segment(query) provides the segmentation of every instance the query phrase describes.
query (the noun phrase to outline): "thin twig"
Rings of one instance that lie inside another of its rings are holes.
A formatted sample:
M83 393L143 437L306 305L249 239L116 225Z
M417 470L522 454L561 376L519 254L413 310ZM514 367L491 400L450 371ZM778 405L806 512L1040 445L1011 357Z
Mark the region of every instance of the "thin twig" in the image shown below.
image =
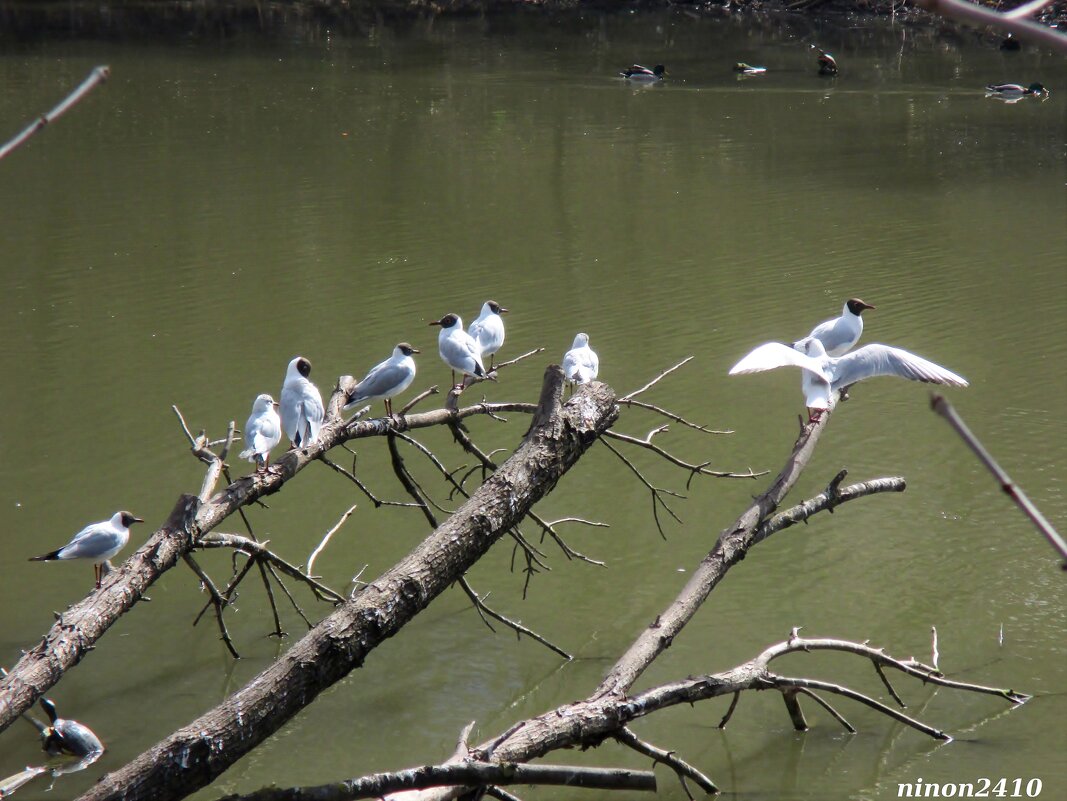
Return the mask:
M190 554L185 554L182 558L198 577L209 594L211 599L210 603L214 605L217 621L220 631L221 638L234 658L239 660L240 656L236 650L230 637L223 616L223 611L230 601L221 595L211 579Z
M470 585L465 578L461 577L459 581L461 587L468 596L491 631L495 631L485 618L485 614L506 625L514 630L518 636L525 635L538 642L568 661L572 660L573 656L530 629L491 609Z
M820 705L832 716L847 730L851 733L856 733L856 728L851 724L827 701L805 687L800 687L798 692L812 699Z
M238 549L252 556L263 559L290 577L306 583L319 600L328 600L339 603L345 601L344 597L282 558L266 547L267 542L258 542L236 534L213 531L198 540L198 546L204 548L218 548L225 547ZM229 598L229 589L224 595ZM230 586L235 586L232 581Z
M673 751L665 751L642 740L629 728L623 726L612 736L619 742L642 754L651 758L655 761L666 765L675 771L688 797L693 798L686 785L685 778L692 779L706 794L717 794L720 790L707 776L696 768L675 755Z
M621 397L617 402L621 404L629 401L646 391L668 375L677 370L693 359L695 357L689 356L684 359L673 366L662 372L640 388L629 393Z
M653 506L653 517L662 539L667 540L658 514L657 504L662 506L676 522L681 523L681 520L661 497L660 493L679 498L686 497L672 491L656 487L650 483L631 461L609 443L606 438L601 437L601 442L630 468L630 469L649 490L652 496ZM612 433L608 431L604 433Z
M714 435L729 435L735 433L733 430L719 430L711 429L704 425L692 422L675 413L656 405L641 401L630 399L621 399L616 402L620 405L632 406L645 409L654 412L686 426L701 432Z
M309 556L306 568L307 575L312 575L314 561L328 543L332 537L352 514L358 506L352 505L341 517L337 523L326 533L318 545Z
M662 426L650 433L646 439L641 439L610 430L605 432L605 436L650 450L654 452L673 464L688 471L693 475L704 475L722 478L734 478L753 479L769 474L767 470L755 472L750 468L744 473L711 470L707 468L710 462L704 462L700 464L690 464L673 455L651 442L651 437L656 433L666 430L667 426Z
M110 68L104 64L94 68L85 80L62 101L50 111L42 115L17 135L0 148L0 161L5 157L50 123L57 119L81 100L95 87L110 78Z

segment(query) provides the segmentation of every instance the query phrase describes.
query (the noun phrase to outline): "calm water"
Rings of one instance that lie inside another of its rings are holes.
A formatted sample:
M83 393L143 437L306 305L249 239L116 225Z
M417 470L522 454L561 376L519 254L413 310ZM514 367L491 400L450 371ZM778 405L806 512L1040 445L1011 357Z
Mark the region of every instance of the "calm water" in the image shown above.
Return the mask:
M0 663L8 665L91 586L88 564L27 564L26 557L57 547L84 524L128 507L157 528L181 492L197 491L201 475L169 407L177 403L193 427L221 436L229 419L243 424L256 393L278 391L286 362L297 352L309 356L324 392L340 373L362 373L404 338L422 349L416 388L449 380L426 322L453 310L469 321L488 297L512 309L504 355L548 349L485 391L492 400L535 400L542 370L584 329L601 356L601 378L627 392L688 354L694 361L647 396L697 421L737 433L713 438L676 427L656 440L685 458L721 469L777 469L793 440L802 404L795 373L727 378L727 368L758 342L796 339L854 295L873 303L864 339L908 347L968 377L972 386L949 397L1051 520L1065 529L1067 290L1067 61L1031 51L1007 55L971 36L943 40L879 23L817 34L844 67L837 80L814 75L810 27L785 32L671 16L581 20L478 19L343 38L329 32L157 45L72 42L8 45L0 57L0 137L13 134L102 62L112 65L113 80L0 166L0 409L0 531ZM909 491L856 503L758 547L639 686L733 665L803 625L805 634L869 639L901 657L928 655L930 625L940 632L941 665L954 677L1037 693L1025 707L897 682L912 712L959 737L945 747L842 701L839 705L861 733L851 736L809 706L810 733L794 734L777 697L746 696L727 732L715 730L726 704L672 710L635 729L701 767L737 799L893 799L898 782L1040 777L1047 799L1067 796L1067 657L1065 582L1050 551L929 407L925 387L886 379L860 386L832 421L795 499L817 493L842 466L856 479L903 474ZM568 561L549 548L553 572L536 576L526 597L503 544L468 576L497 606L581 657L566 665L538 645L485 629L458 590L448 593L354 673L199 797L267 785L311 783L444 759L467 720L486 738L521 718L586 695L635 634L668 603L717 535L761 484L707 480L694 486L661 540L651 520L648 494L604 447L594 449L542 506L546 518L579 515L612 523L610 529L570 529L571 545L608 563L607 571ZM261 589L249 583L229 624L243 660L231 661L210 622L190 627L204 599L188 570L174 569L51 693L62 713L91 724L110 750L90 771L19 792L23 798L70 798L237 689L287 647L273 639ZM281 553L300 563L351 503L360 507L316 566L334 587L384 570L427 532L418 512L375 509L344 480L322 467L308 470L250 519ZM843 681L879 694L866 665L812 657L781 664L782 672ZM40 759L32 729L20 722L0 735L0 777ZM1034 80L1053 88L1050 100L1009 105L982 97L985 82ZM358 471L382 497L400 499L379 442L360 443ZM483 447L513 448L526 424L473 420L470 430ZM667 63L671 81L639 89L612 76L631 61ZM608 745L588 755L555 754L553 760L644 767L645 761ZM686 477L639 452L633 457L654 482L682 491ZM439 431L421 436L452 467L468 462ZM617 428L643 437L660 420L627 410ZM766 77L739 80L729 69L736 59L767 65ZM409 459L443 504L448 493L415 453ZM229 558L212 552L200 560L221 582ZM662 797L684 798L670 774L661 773ZM306 629L290 608L284 623L294 638ZM523 797L591 798L522 788ZM297 591L309 615L326 612Z

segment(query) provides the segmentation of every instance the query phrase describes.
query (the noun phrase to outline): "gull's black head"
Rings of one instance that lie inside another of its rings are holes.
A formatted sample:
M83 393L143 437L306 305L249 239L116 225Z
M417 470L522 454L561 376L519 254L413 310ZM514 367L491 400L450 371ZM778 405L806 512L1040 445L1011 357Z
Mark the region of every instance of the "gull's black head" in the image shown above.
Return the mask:
M429 325L438 325L444 328L449 328L455 325L459 319L457 315L449 313L437 321L430 322Z
M127 511L120 512L122 525L127 528L134 523L144 522L144 520Z
M862 300L857 298L852 298L847 301L847 304L849 311L858 316L862 314L863 310L868 309L874 309L877 307L866 303Z
M297 370L303 377L308 378L312 368L311 362L307 359L303 357L300 357L297 362Z
M508 312L508 309L501 307L495 300L489 300L486 302L492 312L499 315L500 314Z
M402 342L397 344L396 348L401 351L404 355L409 356L415 354L420 353L420 351L407 342Z

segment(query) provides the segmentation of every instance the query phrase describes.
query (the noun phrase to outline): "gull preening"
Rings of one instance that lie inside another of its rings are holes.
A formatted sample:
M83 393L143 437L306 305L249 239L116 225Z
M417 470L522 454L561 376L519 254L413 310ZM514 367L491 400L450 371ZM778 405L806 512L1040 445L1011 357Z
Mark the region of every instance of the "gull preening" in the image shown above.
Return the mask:
M108 520L90 524L77 533L68 544L58 549L40 556L31 557L29 561L44 561L78 559L93 559L96 588L101 588L102 564L115 555L127 544L129 537L129 528L132 524L144 521L127 511L118 511Z
M730 375L760 372L786 366L800 367L803 371L802 385L810 419L815 420L822 411L832 408L841 390L859 381L878 376L893 376L921 382L967 387L968 381L943 367L905 350L881 344L868 345L839 358L828 356L819 338L807 337L791 347L777 342L766 343L756 348L730 369Z
M456 371L479 378L486 378L486 372L481 359L479 346L471 336L463 329L463 321L458 315L449 313L437 321L428 324L442 326L438 336L439 352L442 359L452 370L452 384L456 387L455 376Z
M264 393L257 396L253 404L252 412L246 423L244 431L244 439L248 447L239 454L241 458L256 463L256 473L266 470L269 465L270 451L281 441L281 422L277 409L279 405L269 394Z
M816 326L808 336L820 340L828 356L837 357L842 356L854 346L861 336L863 328L862 312L866 309L875 309L875 307L857 298L851 298L844 303L841 316L823 322Z
M585 384L597 378L599 367L599 359L597 355L589 346L589 337L587 333L577 333L571 348L564 356L562 365L565 377L568 381L578 384Z
M387 415L392 416L391 399L406 390L414 380L416 373L416 366L412 355L421 352L406 342L396 344L391 357L373 367L353 389L346 401L345 411L349 410L358 403L383 399Z
M324 407L319 389L308 379L312 367L309 360L301 356L296 356L288 365L280 397L280 416L282 427L294 447L308 447L316 442L324 417Z
M490 355L490 371L492 368L494 355L503 345L505 337L505 329L503 320L500 315L509 311L502 307L494 300L487 300L482 306L480 314L469 326L468 332L478 345L481 357Z

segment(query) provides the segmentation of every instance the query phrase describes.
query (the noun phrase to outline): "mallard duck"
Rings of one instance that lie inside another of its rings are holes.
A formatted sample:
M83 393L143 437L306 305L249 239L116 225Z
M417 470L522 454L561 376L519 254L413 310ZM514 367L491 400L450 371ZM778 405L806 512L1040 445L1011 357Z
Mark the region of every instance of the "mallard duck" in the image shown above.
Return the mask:
M819 70L819 74L824 75L836 75L839 71L838 66L834 57L817 46L813 44L812 49L816 50L818 54L817 59Z
M1008 83L993 85L988 85L985 87L987 94L1003 97L1043 96L1048 94L1048 90L1039 82L1034 82L1025 87L1019 84Z
M662 80L666 73L664 65L660 64L655 65L651 70L640 65L634 64L619 74L623 77L630 80L643 81L657 81Z
M767 72L766 67L750 65L744 62L737 62L734 67L734 71L746 75L761 75Z

